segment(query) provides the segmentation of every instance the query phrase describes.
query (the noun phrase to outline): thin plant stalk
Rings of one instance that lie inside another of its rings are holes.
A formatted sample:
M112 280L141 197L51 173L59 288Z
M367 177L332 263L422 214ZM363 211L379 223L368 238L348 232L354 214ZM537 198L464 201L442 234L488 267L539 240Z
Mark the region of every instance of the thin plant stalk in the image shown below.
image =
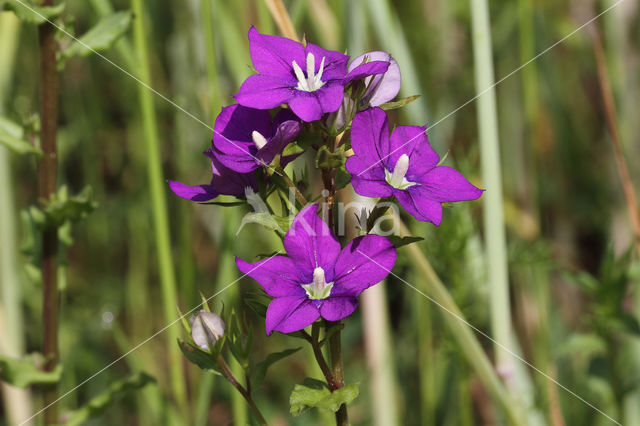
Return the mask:
M598 73L599 84L603 103L606 122L609 132L620 182L623 190L632 231L634 235L636 248L639 257L640 255L640 210L626 160L624 156L618 124L616 108L610 82L600 34L597 28L592 31L593 45Z
M410 48L395 10L391 8L389 0L371 0L364 2L367 6L376 36L382 48L389 52L393 52L394 57L402 67L402 84L400 95L404 97L426 92L420 89L421 85L419 75ZM425 123L430 116L424 95L403 109L410 121L417 123ZM434 140L438 140L437 136Z
M18 261L16 254L17 243L15 230L16 224L15 209L13 195L13 182L11 172L10 154L7 149L0 147L0 233L3 237L3 242L0 247L0 322L11 325L11 327L0 325L4 335L0 337L0 352L13 357L21 357L25 350L21 287L18 269ZM2 114L7 97L9 85L13 74L20 30L20 22L14 14L9 12L0 12L0 114ZM2 383L1 387L4 403L4 407L9 423L16 424L29 417L32 409L29 390L21 389Z
M499 378L482 348L455 302L433 269L428 260L416 244L409 244L406 249L413 264L422 275L426 284L426 295L443 310L443 319L463 353L481 381L495 400L502 408L511 425L525 425L516 403ZM402 236L412 236L404 223L400 222Z
M299 41L298 37L290 17L282 1L283 0L264 0L281 33L286 37L294 40Z
M50 23L46 22L37 27L40 47L40 92L41 148L44 154L38 165L38 194L41 199L49 199L51 195L55 193L57 184L57 148L56 144L58 120L58 76L57 71L55 29ZM58 333L59 321L59 309L60 297L57 279L57 254L58 244L57 229L52 226L43 231L42 240L43 321L43 353L47 359L44 369L51 372L59 362ZM45 387L43 404L50 407L44 414L46 424L53 424L58 423L58 410L54 403L57 399L58 395L56 384ZM53 0L45 0L42 6L53 6Z
M398 419L397 405L398 391L395 380L395 364L393 354L393 343L389 321L388 304L386 293L386 284L383 282L370 288L361 295L361 301L364 329L365 348L367 356L367 361L371 386L370 386L372 413L372 424L382 426L391 426L399 424Z
M159 270L164 319L167 323L175 320L178 303L176 290L175 275L171 253L170 237L163 175L156 116L153 101L153 95L145 86L139 85L138 90L144 133L148 155L148 171L149 187ZM185 380L182 365L182 358L176 343L178 336L178 327L170 327L167 331L167 349L171 387L173 396L181 410L186 408L186 399ZM141 0L131 0L132 8L136 17L133 27L135 48L138 58L138 77L148 85L151 81L150 65L148 56L147 35L145 28L145 11Z
M483 195L484 209L484 223L487 255L492 337L498 342L507 347L511 347L512 330L509 297L508 274L503 204L498 124L495 91L489 91L478 99L477 110L483 183L487 190ZM471 0L472 36L475 65L474 70L477 92L479 93L494 84L494 75L488 0ZM509 354L496 344L495 353L497 371L505 376L509 384L513 371L513 361Z

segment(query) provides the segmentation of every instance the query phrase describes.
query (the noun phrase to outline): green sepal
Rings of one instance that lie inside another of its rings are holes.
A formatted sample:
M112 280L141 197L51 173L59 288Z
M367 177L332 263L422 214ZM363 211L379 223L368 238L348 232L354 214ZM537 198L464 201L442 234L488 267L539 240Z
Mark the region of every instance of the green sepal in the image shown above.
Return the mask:
M220 368L217 363L216 358L220 353L224 343L225 335L216 342L212 352L207 352L191 343L182 341L178 339L177 343L186 359L190 362L202 369L212 371L218 374L222 374Z
M322 146L317 152L315 159L315 164L316 168L321 169L328 169L339 168L343 167L346 161L346 158L344 154L344 146L340 147L336 152L331 152L326 146Z

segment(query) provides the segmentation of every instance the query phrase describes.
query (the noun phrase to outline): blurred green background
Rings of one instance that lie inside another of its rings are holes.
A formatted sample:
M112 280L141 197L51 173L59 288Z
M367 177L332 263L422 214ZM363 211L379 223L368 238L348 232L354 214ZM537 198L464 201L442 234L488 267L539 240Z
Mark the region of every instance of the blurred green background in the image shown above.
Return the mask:
M612 421L547 379L551 377L624 425L640 425L640 272L633 234L612 148L600 86L612 87L621 146L636 187L640 184L640 119L640 20L638 0L628 0L498 85L495 91L504 194L503 210L508 264L510 341L504 344L549 377L511 357L501 373L530 425L608 425ZM162 178L204 184L211 172L201 152L209 147L212 130L146 89L102 58L92 55L69 57L59 78L58 182L75 194L89 184L98 208L72 229L73 245L61 247L59 275L63 295L60 314L61 394L72 388L177 318L176 304L184 312L239 277L232 257L248 258L280 248L278 238L253 223L235 236L243 210L197 205L174 197L165 184L171 266L157 258L162 239L153 225L154 200L149 178L152 145L159 147ZM478 101L448 115L480 92L472 36L472 2L464 0L285 0L297 32L316 44L357 55L370 50L388 50L399 62L403 75L402 97L421 93L421 99L391 115L397 124L438 124L428 131L433 146L477 185L485 188L481 171ZM376 304L370 300L350 319L343 336L347 381L361 381L361 394L349 408L352 424L451 425L508 424L499 405L494 401L445 325L448 313L390 275ZM112 11L135 10L131 26L104 55L210 126L251 71L246 33L253 24L263 33L280 34L264 2L256 0L213 0L153 1L90 0L68 2L59 22L72 34L82 35ZM144 371L158 380L140 391L127 393L85 422L92 425L245 424L252 421L243 402L225 381L201 372L168 349L183 330L176 324L73 392L58 403L63 417L130 373ZM36 156L15 154L0 145L0 280L0 352L15 356L41 350L42 330L38 232L23 213L37 200ZM426 239L418 243L469 322L490 336L496 307L490 303L493 288L487 277L492 255L487 253L483 201L453 204L439 227L406 220L413 233ZM489 2L495 80L499 80L610 6L612 0L494 0ZM26 128L25 138L33 140L40 93L37 26L18 21L10 11L0 13L0 114ZM272 368L254 397L272 424L326 424L332 417L312 411L294 419L288 413L289 392L306 376L320 377L308 347ZM261 322L244 306L244 296L258 285L245 278L213 300L216 307L231 306L248 315L254 328L256 360L274 351L304 344L280 333L266 339ZM15 424L42 405L38 386L22 393L3 385L0 424ZM402 247L394 273L422 290L425 278ZM595 33L602 39L606 76L598 76ZM493 342L475 333L490 359L497 359ZM375 328L361 314L369 308L382 318ZM58 44L63 51L73 40L59 33ZM164 285L175 275L175 296Z

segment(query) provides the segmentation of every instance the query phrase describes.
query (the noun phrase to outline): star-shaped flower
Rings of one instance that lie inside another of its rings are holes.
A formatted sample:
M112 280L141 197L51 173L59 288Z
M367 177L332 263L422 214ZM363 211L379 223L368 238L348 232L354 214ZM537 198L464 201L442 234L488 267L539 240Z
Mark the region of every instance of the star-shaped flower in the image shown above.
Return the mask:
M288 104L292 111L302 120L308 122L319 120L324 113L336 112L343 101L344 87L356 74L347 75L347 65L349 57L339 52L327 50L311 43L305 45L283 37L260 34L255 28L251 27L249 35L250 52L253 64L258 73L247 78L234 98L242 105L259 109L271 109L283 104ZM390 64L380 61L357 70L358 78L385 72Z
M224 107L216 119L214 127L213 146L217 156L221 163L233 170L243 173L247 173L270 164L277 154L281 154L285 147L296 138L302 128L301 124L297 118L290 110L284 109L280 110L272 120L269 111L249 108L237 104ZM283 158L280 164L284 166L296 157L290 156L287 158Z
M385 112L379 108L371 108L356 114L351 129L351 141L354 155L347 160L346 165L347 170L352 176L351 183L358 194L370 197L387 197L394 196L407 211L418 220L433 222L436 226L442 222L442 203L478 199L484 192L474 186L456 170L446 166L438 166L440 158L430 145L426 133L426 127L414 126L398 126L389 138L388 120Z
M237 257L236 264L241 271L256 280L273 299L268 306L266 317L266 331L268 336L275 330L286 334L303 329L321 317L331 321L338 321L352 314L358 306L357 297L361 292L383 280L394 266L396 255L395 247L387 238L377 235L367 235L355 238L341 250L340 245L326 223L317 216L318 205L314 204L306 207L297 214L283 242L288 256L276 256L250 264Z

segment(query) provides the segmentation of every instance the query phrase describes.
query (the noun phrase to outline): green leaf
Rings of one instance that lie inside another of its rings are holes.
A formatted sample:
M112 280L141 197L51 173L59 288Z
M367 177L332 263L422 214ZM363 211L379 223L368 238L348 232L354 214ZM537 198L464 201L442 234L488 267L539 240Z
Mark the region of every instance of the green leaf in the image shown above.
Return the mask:
M104 412L106 408L118 399L130 392L142 388L150 383L155 383L155 379L144 373L137 373L125 378L114 382L103 392L93 398L84 406L67 414L68 419L64 424L67 426L75 426L83 424L89 419L97 416Z
M109 49L119 37L121 37L130 27L133 14L129 11L120 11L105 16L92 28L76 40L67 48L60 53L63 60L75 56L86 56L92 53L92 51L101 51Z
M21 126L3 117L0 117L0 143L16 154L31 154L42 155L42 151L33 145L28 141L24 139L24 132Z
M215 359L216 357L215 353L219 353L222 347L223 337L217 341L212 354L204 351L198 347L189 343L178 340L178 344L183 354L187 359L189 361L204 370L209 370L220 374L220 369Z
M51 372L44 371L40 368L45 362L44 358L41 354L35 353L19 359L6 356L0 354L0 379L14 386L23 388L35 384L53 384L59 382L62 372L62 365L58 364Z
M315 162L315 166L320 169L323 168L328 169L335 168L339 168L343 167L346 161L344 154L344 146L340 148L337 152L332 152L325 146L321 146L316 155Z
M92 200L92 191L90 187L86 187L77 195L69 196L67 188L64 185L59 188L57 193L53 194L50 199L45 201L45 206L42 210L32 206L28 211L34 223L44 229L52 227L61 227L65 222L70 221L75 222L83 219L97 207L97 203Z
M261 318L265 318L266 316L267 307L270 302L270 298L267 297L265 293L256 291L246 294L243 298L244 301L249 308Z
M349 404L359 395L359 383L348 384L343 387L332 392L324 386L321 387L317 380L311 381L305 379L304 385L296 385L290 397L290 413L294 416L298 416L310 408L317 408L336 412L342 404Z
M207 205L216 205L226 207L231 207L243 205L247 204L246 201L228 202L212 201L208 201L210 202L203 202L198 204Z
M388 102L381 105L380 104L380 108L384 110L388 110L397 109L407 105L418 99L421 95L414 95L399 100L397 101Z
M345 187L350 183L351 179L351 174L348 173L344 165L336 169L335 182L335 189L337 190L341 189Z
M52 20L60 15L63 11L65 7L64 2L54 6L35 6L26 0L22 0L23 4L15 0L5 0L4 2L0 0L0 10L10 10L14 12L18 19L26 23L40 25L48 20Z
M397 248L417 242L424 240L424 238L415 236L406 237L392 236L387 236L387 237L394 245Z
M291 355L295 353L301 349L301 347L289 349L279 352L272 353L267 356L264 361L257 364L254 369L251 376L251 385L256 388L261 385L264 380L267 371L270 366L276 362Z

